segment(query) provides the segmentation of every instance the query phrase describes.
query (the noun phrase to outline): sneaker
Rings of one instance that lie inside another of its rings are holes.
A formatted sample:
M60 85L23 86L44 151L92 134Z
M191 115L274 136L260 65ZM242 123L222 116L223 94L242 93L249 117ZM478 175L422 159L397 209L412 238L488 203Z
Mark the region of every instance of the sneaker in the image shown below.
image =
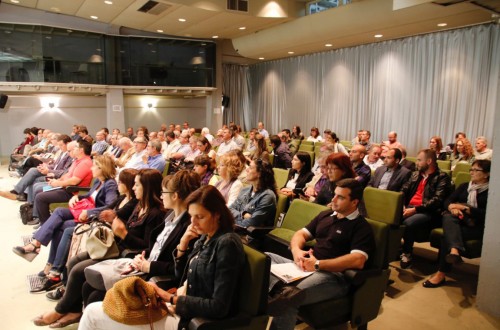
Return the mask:
M64 286L60 286L55 290L47 293L46 296L47 299L53 301L57 301L61 299L65 292L65 288Z
M400 257L400 266L402 269L406 269L410 267L411 267L412 261L412 257L411 253L402 253Z
M46 280L42 281L39 285L35 287L30 290L30 293L38 293L44 291L50 291L55 289L63 284L61 279L62 278L58 277L48 278L47 276Z
M25 202L27 201L27 194L23 193L19 194L18 194L16 198L18 200L16 201Z

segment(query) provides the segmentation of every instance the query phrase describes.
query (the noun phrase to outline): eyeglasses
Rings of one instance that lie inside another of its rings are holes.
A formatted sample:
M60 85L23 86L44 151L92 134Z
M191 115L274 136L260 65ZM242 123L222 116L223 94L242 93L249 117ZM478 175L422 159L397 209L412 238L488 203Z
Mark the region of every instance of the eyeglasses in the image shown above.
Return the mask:
M475 168L471 168L470 170L469 168L469 172L484 172L484 170Z
M161 191L162 194L166 194L175 193L173 191Z

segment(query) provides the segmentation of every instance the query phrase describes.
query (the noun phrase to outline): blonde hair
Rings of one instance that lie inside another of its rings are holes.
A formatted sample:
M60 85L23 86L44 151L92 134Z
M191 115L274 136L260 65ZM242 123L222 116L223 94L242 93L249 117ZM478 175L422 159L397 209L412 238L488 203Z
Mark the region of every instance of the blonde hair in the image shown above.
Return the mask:
M111 179L115 177L116 175L116 170L115 165L113 160L110 156L106 155L98 155L94 157L94 164L100 168L102 172L102 174L105 180Z

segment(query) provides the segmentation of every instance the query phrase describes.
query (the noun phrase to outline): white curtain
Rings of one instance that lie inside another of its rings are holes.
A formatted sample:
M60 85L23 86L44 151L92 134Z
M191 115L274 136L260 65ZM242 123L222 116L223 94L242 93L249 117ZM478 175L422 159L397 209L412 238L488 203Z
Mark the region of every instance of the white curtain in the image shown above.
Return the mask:
M500 27L493 24L412 37L263 63L251 66L248 72L250 79L248 106L242 105L232 117L237 122L245 121L245 127L255 127L258 121L263 121L269 131L275 133L299 124L307 137L312 126L317 126L322 131L328 127L336 132L341 140L351 140L359 128L372 131L372 142L379 142L387 139L387 133L393 130L398 133L398 140L407 147L409 155L415 155L420 148L427 147L430 136L440 135L445 143L452 142L455 132L464 131L473 143L476 136L485 135L491 142L493 135L493 120L495 111L499 106L498 98L500 67ZM227 91L236 87L232 84L224 84ZM248 78L242 78L246 84Z
M250 130L251 126L251 114L244 109L249 109L250 105L249 97L250 97L249 81L250 77L248 72L249 70L248 66L243 66L231 64L223 64L223 86L222 93L229 98L229 106L224 108L223 119L223 123L228 123L232 121L241 126L243 130Z

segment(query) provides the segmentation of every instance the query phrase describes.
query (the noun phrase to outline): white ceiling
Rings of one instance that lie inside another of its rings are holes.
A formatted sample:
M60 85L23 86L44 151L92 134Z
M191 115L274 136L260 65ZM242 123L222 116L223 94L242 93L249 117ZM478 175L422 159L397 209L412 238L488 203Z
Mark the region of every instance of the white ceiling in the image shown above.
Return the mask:
M99 17L94 20L111 25L153 32L161 29L165 35L198 38L211 38L215 36L225 39L232 39L234 44L240 55L254 59L262 57L267 60L351 46L435 31L483 23L499 19L497 14L500 10L500 0L434 0L440 5L428 0L353 0L352 4L309 16L301 16L306 0L249 0L249 14L226 10L226 0L174 0L170 1L155 0L169 8L157 15L137 11L148 0L113 0L111 5L105 4L103 0L4 0L4 3L88 19L93 15ZM374 34L384 34L383 38L375 39ZM447 27L438 27L437 23L447 23ZM333 47L326 48L325 43L330 43ZM264 17L264 16L280 15L283 17ZM180 22L178 18L184 18L186 22ZM287 54L291 50L295 54Z

